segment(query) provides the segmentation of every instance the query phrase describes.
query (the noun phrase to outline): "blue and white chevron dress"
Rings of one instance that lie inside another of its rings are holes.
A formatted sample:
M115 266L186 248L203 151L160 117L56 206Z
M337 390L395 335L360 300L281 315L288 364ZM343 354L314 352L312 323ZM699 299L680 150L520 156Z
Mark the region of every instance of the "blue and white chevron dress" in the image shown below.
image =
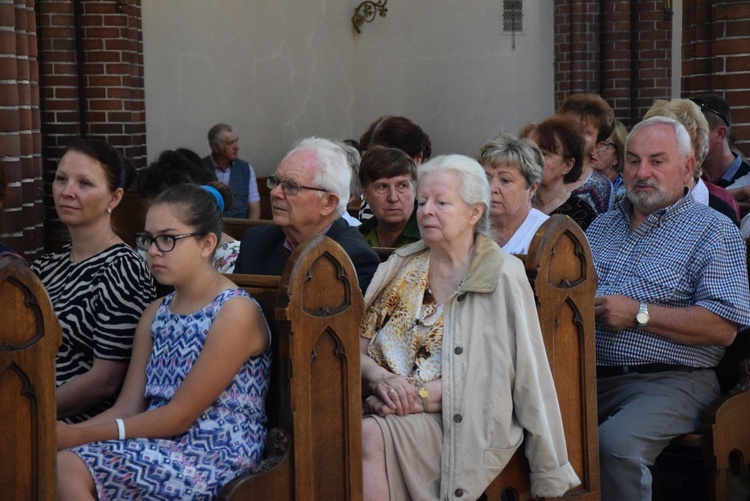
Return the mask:
M161 499L213 499L224 484L240 474L248 471L261 459L266 435L264 402L268 388L271 353L269 348L261 355L249 358L225 390L184 434L167 439L147 439L141 438L96 442L72 449L85 463L91 472L100 500ZM205 309L189 315L176 315L170 311L173 293L164 298L156 313L152 325L153 350L146 370L147 378L145 393L150 409L158 408L168 403L200 354L210 327L223 303L231 297L248 296L241 288L222 291Z

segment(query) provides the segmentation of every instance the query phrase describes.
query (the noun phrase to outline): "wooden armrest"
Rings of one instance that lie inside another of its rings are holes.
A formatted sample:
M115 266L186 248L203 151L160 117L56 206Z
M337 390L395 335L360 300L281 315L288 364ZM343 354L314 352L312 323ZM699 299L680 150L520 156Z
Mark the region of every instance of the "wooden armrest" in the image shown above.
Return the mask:
M705 436L701 433L696 432L684 434L674 438L671 442L672 446L673 445L688 447L702 447L705 442Z
M271 499L284 501L293 499L293 486L292 467L290 455L292 439L289 433L281 428L273 428L267 435L264 459L260 462L252 472L237 477L223 487L218 496L217 500Z

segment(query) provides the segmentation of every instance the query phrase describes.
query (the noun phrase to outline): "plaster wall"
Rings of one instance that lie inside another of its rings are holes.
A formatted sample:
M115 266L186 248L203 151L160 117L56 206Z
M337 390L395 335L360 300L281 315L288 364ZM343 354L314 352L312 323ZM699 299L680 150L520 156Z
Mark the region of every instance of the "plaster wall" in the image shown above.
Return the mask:
M434 154L461 153L473 156L484 141L503 128L515 132L528 121L540 120L553 112L553 0L523 1L523 31L514 35L502 32L503 2L496 0L389 0L387 15L363 25L361 35L355 31L350 20L359 0L142 0L147 144L147 154L150 161L161 151L186 145L203 156L209 153L205 132L217 121L232 124L240 136L240 156L253 164L258 175L269 175L295 140L310 135L338 138L358 138L372 120L383 114L399 114L413 119L431 136Z

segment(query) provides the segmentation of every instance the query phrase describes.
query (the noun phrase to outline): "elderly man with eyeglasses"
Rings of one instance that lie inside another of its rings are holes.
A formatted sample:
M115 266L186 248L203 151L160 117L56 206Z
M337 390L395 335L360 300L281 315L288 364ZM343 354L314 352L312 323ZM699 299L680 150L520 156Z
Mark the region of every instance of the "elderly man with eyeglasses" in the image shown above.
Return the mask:
M234 273L270 275L280 275L291 252L305 239L318 234L324 234L340 244L350 257L357 273L360 287L364 293L380 261L377 255L370 247L356 228L351 226L341 217L345 210L349 197L349 189L352 173L343 150L340 146L326 139L311 137L302 140L282 159L273 176L266 178L270 190L273 224L251 228L243 235Z

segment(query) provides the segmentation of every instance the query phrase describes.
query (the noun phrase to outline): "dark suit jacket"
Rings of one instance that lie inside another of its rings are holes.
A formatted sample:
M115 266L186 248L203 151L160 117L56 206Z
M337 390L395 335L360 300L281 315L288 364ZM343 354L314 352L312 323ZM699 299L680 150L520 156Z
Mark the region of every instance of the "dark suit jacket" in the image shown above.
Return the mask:
M280 227L272 224L253 227L246 231L242 238L239 254L235 266L234 273L269 275L281 275L289 255L284 247L285 236ZM367 243L356 228L351 226L340 217L333 224L326 235L338 243L348 254L357 273L360 289L364 294L380 261L378 256Z

